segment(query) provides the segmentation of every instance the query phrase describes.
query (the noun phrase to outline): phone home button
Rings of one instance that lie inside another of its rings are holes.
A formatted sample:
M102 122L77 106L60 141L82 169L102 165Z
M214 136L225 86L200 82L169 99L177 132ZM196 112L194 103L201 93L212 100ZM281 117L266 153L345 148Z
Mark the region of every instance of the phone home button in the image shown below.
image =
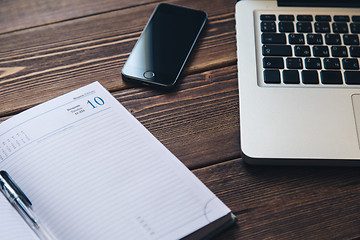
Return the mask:
M156 75L151 71L147 71L143 74L145 78L150 79L154 77Z

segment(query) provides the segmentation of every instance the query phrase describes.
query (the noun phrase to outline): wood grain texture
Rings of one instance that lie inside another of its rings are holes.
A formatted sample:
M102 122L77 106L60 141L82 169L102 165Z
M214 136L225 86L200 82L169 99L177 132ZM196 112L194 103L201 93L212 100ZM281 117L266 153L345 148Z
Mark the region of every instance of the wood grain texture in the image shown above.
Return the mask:
M300 167L264 167L244 165L242 159L237 159L193 171L237 216L238 224L221 234L213 240L230 239L341 239L354 239L360 237L359 229L360 223L359 215L360 209L360 197L359 193L360 185L359 177L360 170L356 168L332 168Z
M159 91L142 87L124 89L120 91L113 92L114 97L129 111L156 137L175 155L189 168L193 169L231 159L240 157L239 117L237 80L236 65L212 70L187 76L182 79L176 91L170 92ZM9 116L0 118L0 122L6 120Z
M143 6L120 10L65 22L58 23L6 34L0 36L0 82L2 105L0 116L14 113L94 81L98 81L111 91L120 90L127 87L121 79L121 69L146 23L156 5L155 3ZM173 3L204 10L209 14L209 21L185 70L185 75L222 66L230 65L236 62L235 32L233 12L234 8L233 4L219 0L214 1L210 4L205 4L205 0L199 1L173 1Z
M192 169L230 159L240 157L239 115L238 102L237 77L236 66L222 68L208 71L188 76L183 79L176 91L168 93L161 92L154 90L145 91L141 88L137 88L119 91L114 93L115 97L174 154L188 167Z
M41 0L32 1L22 0L2 0L0 8L0 34L12 31L20 30L26 28L31 28L36 26L50 24L56 22L97 14L104 12L127 8L136 5L146 4L155 1L147 0L134 0L130 1L122 0L108 0L104 1L90 0L59 0L55 1Z

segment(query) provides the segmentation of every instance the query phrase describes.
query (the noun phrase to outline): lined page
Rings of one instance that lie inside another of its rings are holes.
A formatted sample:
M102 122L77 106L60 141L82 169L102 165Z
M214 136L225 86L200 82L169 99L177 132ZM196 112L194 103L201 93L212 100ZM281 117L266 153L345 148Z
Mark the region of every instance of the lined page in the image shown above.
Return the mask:
M0 191L0 239L5 240L12 240L16 239L27 240L36 240L39 238L35 234L22 218L16 211Z
M12 177L29 197L33 204L33 208L41 220L58 239L178 239L227 214L231 211L212 193L174 156L157 140L109 93L98 82L87 86L26 111L4 122L0 127L0 167L7 170Z

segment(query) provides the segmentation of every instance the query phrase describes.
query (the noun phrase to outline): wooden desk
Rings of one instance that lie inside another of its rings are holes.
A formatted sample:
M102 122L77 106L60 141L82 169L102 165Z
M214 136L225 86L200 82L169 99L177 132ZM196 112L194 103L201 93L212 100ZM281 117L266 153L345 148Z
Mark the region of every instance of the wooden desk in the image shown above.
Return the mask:
M212 190L227 204L238 217L238 224L219 235L216 239L349 239L360 237L360 172L358 168L262 167L244 166L239 149L239 122L234 11L235 1L219 0L189 0L167 1L137 0L60 0L56 1L40 0L5 0L0 2L0 93L1 101L0 116L2 120L23 110L92 82L99 81L140 121ZM209 14L209 21L187 65L176 91L167 93L124 83L121 77L120 71L153 10L159 2L168 2L203 10Z

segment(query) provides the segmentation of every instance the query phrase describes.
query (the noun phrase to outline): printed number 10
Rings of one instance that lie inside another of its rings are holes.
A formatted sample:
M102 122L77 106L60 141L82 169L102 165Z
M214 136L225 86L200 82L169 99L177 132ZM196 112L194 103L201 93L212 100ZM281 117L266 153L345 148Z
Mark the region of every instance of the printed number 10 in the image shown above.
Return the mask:
M97 107L97 105L102 106L100 105L104 105L104 101L103 99L99 97L96 97L93 99L95 103L93 103L89 100L86 102L91 105L93 109Z

